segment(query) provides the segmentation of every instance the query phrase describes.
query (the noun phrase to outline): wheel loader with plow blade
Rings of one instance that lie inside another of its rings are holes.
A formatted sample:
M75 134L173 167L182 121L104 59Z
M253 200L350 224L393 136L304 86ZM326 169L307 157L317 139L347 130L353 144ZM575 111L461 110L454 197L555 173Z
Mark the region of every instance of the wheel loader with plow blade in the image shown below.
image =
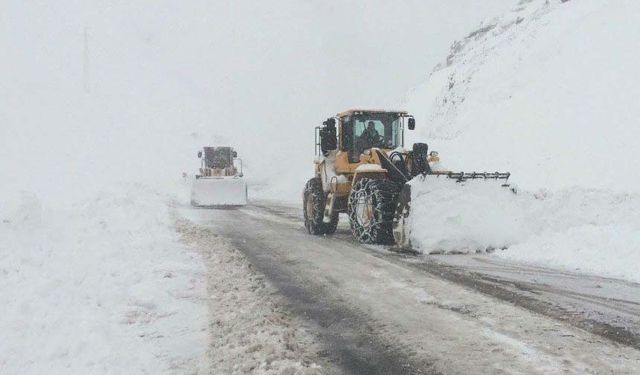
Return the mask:
M401 249L409 249L411 245L408 236L407 219L410 213L411 186L408 182L418 176L432 175L462 183L476 179L494 180L506 187L511 173L506 172L476 173L436 171L431 166L439 161L439 153L429 150L427 143L414 143L410 151L404 148L405 121L409 131L415 129L415 119L405 111L392 111L354 109L339 113L323 122L315 131L316 146L315 175L306 184L303 195L303 206L305 226L310 234L327 235L336 232L340 212L348 215L352 234L360 243L394 245Z
M225 207L242 206L247 204L247 185L243 177L242 166L242 160L237 157L237 152L230 147L226 146L219 147L205 147L198 152L198 156L201 160L201 166L193 181L191 196L191 205L197 207Z

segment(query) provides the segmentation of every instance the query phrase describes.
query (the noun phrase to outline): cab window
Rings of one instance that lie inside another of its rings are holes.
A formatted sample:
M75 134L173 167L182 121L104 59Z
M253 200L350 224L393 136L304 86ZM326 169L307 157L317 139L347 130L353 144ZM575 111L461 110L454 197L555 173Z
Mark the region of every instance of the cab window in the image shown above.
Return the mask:
M374 128L378 134L384 136L385 132L385 125L379 120L356 119L355 124L355 136L361 137L367 127L369 122L371 122L374 124Z

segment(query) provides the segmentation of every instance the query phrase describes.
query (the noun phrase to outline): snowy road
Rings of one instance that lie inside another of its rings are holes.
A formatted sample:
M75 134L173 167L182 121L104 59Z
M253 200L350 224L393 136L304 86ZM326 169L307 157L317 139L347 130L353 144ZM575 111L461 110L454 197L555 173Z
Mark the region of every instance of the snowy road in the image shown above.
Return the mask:
M304 321L324 345L321 362L330 362L346 373L563 373L640 373L640 286L614 280L579 275L509 263L491 256L402 256L380 247L364 247L352 242L347 226L342 224L334 237L312 237L304 231L298 208L263 203L236 210L181 210L185 216L225 237L249 259L287 299L289 309Z

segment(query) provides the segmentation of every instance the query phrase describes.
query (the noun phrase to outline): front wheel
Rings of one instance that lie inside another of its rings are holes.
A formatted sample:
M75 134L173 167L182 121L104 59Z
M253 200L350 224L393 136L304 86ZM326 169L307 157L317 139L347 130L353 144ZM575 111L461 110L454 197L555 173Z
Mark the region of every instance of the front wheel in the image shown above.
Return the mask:
M352 232L354 237L361 243L374 244L394 244L393 226L393 222L399 188L397 184L387 179L379 179L361 178L354 186L350 195L348 203L348 210Z
M337 212L334 212L329 223L323 221L327 195L323 190L321 179L317 177L309 180L306 185L303 196L303 206L305 226L310 234L319 235L335 233L337 226L339 217Z

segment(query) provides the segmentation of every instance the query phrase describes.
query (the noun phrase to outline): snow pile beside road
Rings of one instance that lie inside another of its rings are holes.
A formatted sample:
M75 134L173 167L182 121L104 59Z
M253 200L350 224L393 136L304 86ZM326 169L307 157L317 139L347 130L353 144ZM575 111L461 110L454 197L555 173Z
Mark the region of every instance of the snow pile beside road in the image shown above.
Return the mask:
M472 252L508 248L508 250L494 252L497 256L578 271L625 279L640 282L637 266L640 262L640 194L617 193L601 190L576 188L557 191L520 192L513 194L510 190L489 181L477 181L460 184L450 180L429 177L422 182L419 178L412 183L411 239L417 250L428 253L450 252Z
M33 194L24 192L20 198L3 201L0 212L0 303L2 310L0 317L0 368L4 373L191 373L205 369L202 362L207 338L206 332L205 271L198 256L179 243L165 200L154 191L142 185L119 185L102 191L90 199L79 200L69 207L52 207Z
M533 229L533 234L527 240L517 243L506 251L495 253L501 257L575 271L623 279L640 282L640 274L637 267L640 261L640 193L613 193L606 190L584 189L575 188L553 192L539 193L536 200L527 205L527 226Z
M208 353L211 365L210 372L216 374L258 373L263 374L304 374L309 375L321 373L321 367L313 363L312 356L321 349L314 344L310 334L301 328L291 316L277 305L281 303L272 286L265 282L262 275L254 270L243 254L209 229L181 219L178 224L178 230L185 242L201 253L208 267L207 285L210 319L210 337Z
M638 276L631 272L630 265L638 263L640 218L634 212L639 208L640 174L630 173L640 162L635 140L640 138L640 127L635 125L640 114L634 99L640 96L640 75L637 68L638 52L628 46L636 45L639 37L640 3L630 1L606 2L601 0L561 1L534 0L526 2L499 18L487 21L464 39L453 44L450 55L410 97L407 106L423 122L416 137L429 142L432 148L440 152L447 170L510 171L521 192L516 198L496 197L492 207L488 204L494 197L458 196L444 202L446 207L438 209L425 200L425 208L420 208L422 198L416 197L416 208L449 214L446 218L462 215L478 233L460 224L447 230L464 233L463 239L475 247L512 245L507 252L497 252L501 256L552 266L638 280ZM429 250L439 243L422 223L416 223L413 235L419 246ZM487 223L471 214L488 209ZM470 200L479 206L474 209L460 206ZM452 235L443 231L442 244ZM513 215L515 222L508 223L507 215ZM493 232L504 225L504 233ZM546 193L527 193L541 190L546 188Z

